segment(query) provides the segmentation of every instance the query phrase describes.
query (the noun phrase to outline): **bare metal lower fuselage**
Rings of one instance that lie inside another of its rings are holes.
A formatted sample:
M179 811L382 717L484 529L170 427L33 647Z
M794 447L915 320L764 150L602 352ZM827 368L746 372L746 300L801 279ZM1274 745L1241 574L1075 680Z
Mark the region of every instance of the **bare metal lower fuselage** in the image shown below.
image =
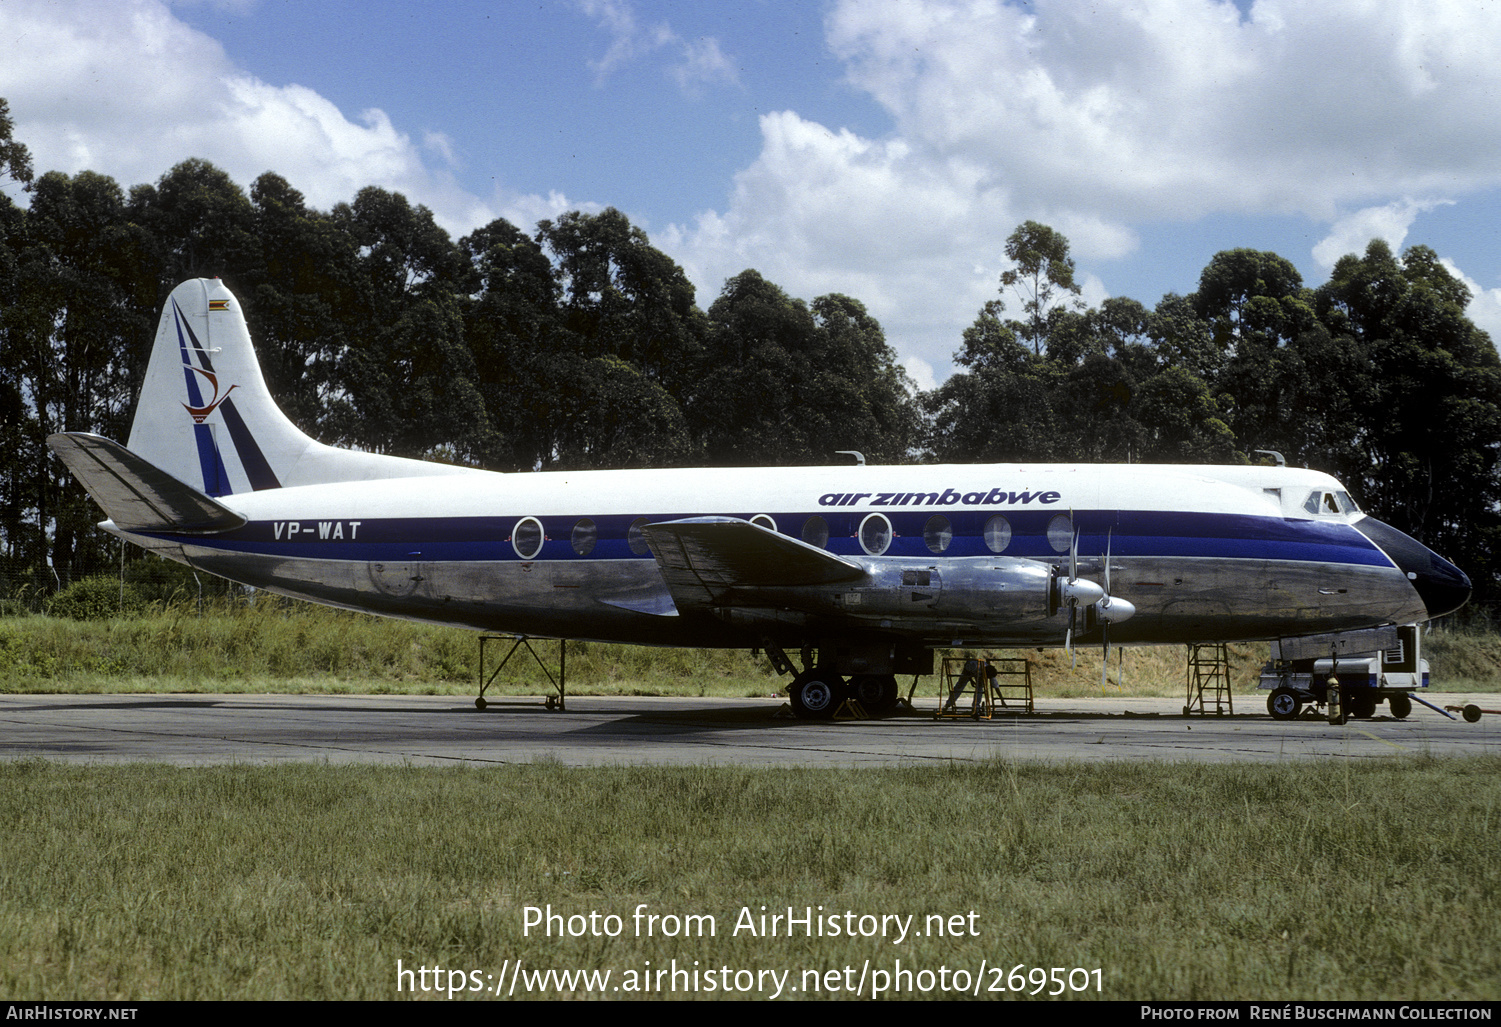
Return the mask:
M1050 608L1048 589L1065 562L1000 557L864 559L870 580L847 585L757 590L710 607L676 610L654 560L492 561L344 560L229 552L204 544L120 532L126 539L195 568L278 594L381 615L496 632L666 646L751 647L768 638L788 646L809 639L889 637L924 645L1041 646L1062 644L1069 619L1066 609ZM1131 597L1137 611L1130 621L1111 627L1111 642L1130 645L1249 640L1350 630L1378 623L1404 623L1426 619L1428 611L1400 568L1214 557L1111 557L1112 589ZM920 597L900 579L904 569L928 572ZM1099 577L1104 560L1080 560L1078 574ZM1081 643L1098 636L1098 630L1086 622L1075 633Z

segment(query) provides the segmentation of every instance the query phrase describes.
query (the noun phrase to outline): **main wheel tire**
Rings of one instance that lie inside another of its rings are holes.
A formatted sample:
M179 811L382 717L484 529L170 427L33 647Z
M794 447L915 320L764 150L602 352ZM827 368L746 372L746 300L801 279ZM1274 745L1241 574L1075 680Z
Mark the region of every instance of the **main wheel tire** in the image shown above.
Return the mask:
M899 686L894 675L862 675L851 678L849 685L850 694L870 716L883 716L888 713L895 707L899 694Z
M843 699L845 688L844 682L837 675L831 674L819 667L796 676L789 688L789 699L795 714L802 719L829 719Z
M1287 688L1276 688L1269 696L1267 702L1267 709L1272 718L1278 720L1294 720L1302 710L1302 702L1295 692Z
M1354 719L1368 719L1374 716L1378 705L1376 697L1367 690L1362 690L1347 694L1348 716Z
M1387 701L1390 714L1397 719L1404 719L1412 712L1412 701L1409 696L1402 694L1396 694L1388 697Z

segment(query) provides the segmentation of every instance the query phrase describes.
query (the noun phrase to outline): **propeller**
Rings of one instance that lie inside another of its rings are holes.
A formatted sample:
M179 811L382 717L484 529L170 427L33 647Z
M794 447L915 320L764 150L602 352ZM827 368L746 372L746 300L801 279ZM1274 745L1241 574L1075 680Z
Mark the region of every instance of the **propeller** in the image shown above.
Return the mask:
M1069 608L1069 617L1065 638L1065 645L1071 657L1071 664L1076 665L1076 658L1073 645L1073 639L1078 609L1081 605L1087 607L1095 604L1105 597L1107 591L1094 582L1079 578L1077 564L1078 532L1076 528L1070 542L1068 578L1058 585L1060 599ZM1072 523L1072 512L1069 519Z
M1128 620L1136 612L1135 607L1129 601L1111 596L1110 571L1113 537L1113 528L1107 534L1107 550L1105 555L1103 596L1096 604L1096 611L1101 623L1103 646L1101 683L1103 691L1108 679L1109 627L1112 622Z

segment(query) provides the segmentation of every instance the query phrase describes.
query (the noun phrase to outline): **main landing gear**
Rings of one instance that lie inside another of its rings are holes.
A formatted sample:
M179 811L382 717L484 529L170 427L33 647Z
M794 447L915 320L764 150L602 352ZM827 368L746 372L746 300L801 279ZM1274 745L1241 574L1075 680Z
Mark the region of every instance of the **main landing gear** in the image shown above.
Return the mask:
M895 675L855 675L847 680L821 664L797 674L788 687L788 697L795 714L801 719L830 719L846 699L854 699L870 716L883 716L896 706L899 696L899 686Z

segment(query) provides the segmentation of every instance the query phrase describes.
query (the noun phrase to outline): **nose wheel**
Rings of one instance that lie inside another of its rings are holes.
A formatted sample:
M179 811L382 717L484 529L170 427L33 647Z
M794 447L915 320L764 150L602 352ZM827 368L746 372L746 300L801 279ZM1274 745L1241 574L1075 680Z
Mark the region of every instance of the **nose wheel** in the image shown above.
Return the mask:
M1295 720L1302 711L1302 702L1295 691L1285 688L1276 688L1267 698L1267 708L1271 717L1276 720Z

